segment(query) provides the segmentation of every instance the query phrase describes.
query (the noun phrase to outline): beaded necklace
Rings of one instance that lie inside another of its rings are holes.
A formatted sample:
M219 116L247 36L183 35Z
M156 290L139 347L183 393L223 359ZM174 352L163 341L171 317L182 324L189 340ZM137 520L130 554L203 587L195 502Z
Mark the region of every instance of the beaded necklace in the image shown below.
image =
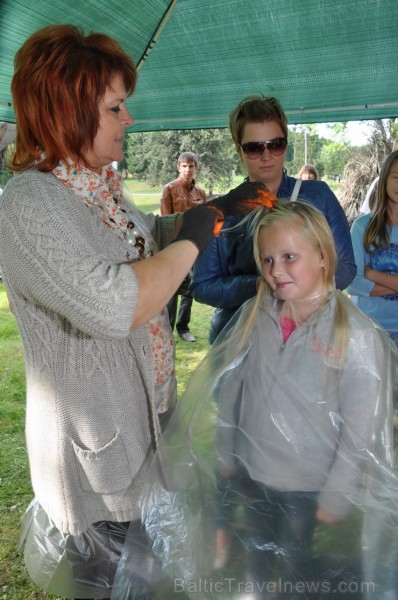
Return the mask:
M123 181L121 175L110 166L104 167L99 174L80 166L73 162L64 163L60 162L53 172L60 181L75 191L84 201L86 205L96 210L103 221L109 227L120 237L124 238L130 247L137 251L127 258L132 258L136 252L142 258L153 256L154 250L130 216L125 206L122 194Z

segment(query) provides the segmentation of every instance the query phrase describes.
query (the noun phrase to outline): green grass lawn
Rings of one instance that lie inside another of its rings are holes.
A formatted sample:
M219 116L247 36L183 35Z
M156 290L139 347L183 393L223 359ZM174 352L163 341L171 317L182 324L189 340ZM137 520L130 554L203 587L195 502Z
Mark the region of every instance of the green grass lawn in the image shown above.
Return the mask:
M160 202L162 190L162 186L154 187L149 186L147 183L135 180L125 180L125 185L131 194L134 201L144 213L160 214Z
M14 317L9 310L4 286L0 285L0 408L2 431L0 449L0 516L1 520L0 537L0 583L1 599L6 600L35 599L40 600L49 597L37 589L30 579L17 552L17 547L21 518L32 497L25 444L24 433L25 403L25 383L23 358L21 341Z

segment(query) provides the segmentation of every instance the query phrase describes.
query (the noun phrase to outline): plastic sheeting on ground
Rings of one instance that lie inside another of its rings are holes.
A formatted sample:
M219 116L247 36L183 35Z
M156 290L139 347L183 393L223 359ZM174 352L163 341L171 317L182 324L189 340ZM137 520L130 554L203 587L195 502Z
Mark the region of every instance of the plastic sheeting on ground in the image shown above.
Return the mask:
M128 523L98 522L87 529L85 533L75 536L60 532L37 501L33 499L25 514L20 539L20 547L24 546L25 565L32 579L45 591L70 598L85 598L92 597L99 600L110 597L113 581L125 540Z

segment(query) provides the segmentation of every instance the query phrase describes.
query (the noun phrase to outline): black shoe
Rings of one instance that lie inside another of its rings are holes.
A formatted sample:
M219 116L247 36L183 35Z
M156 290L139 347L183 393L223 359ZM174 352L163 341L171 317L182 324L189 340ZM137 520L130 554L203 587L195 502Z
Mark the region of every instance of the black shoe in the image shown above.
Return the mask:
M196 338L188 331L183 331L185 332L178 332L179 337L183 340L187 342L196 342Z

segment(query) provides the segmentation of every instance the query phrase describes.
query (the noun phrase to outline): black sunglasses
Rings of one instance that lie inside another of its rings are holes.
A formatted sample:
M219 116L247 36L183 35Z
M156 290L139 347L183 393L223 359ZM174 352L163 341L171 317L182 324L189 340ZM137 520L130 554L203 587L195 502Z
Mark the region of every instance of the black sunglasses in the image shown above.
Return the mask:
M259 142L248 142L240 145L243 152L247 158L251 159L255 159L261 157L266 147L270 153L276 156L283 154L286 149L287 145L287 138L283 137L278 137L271 140Z

